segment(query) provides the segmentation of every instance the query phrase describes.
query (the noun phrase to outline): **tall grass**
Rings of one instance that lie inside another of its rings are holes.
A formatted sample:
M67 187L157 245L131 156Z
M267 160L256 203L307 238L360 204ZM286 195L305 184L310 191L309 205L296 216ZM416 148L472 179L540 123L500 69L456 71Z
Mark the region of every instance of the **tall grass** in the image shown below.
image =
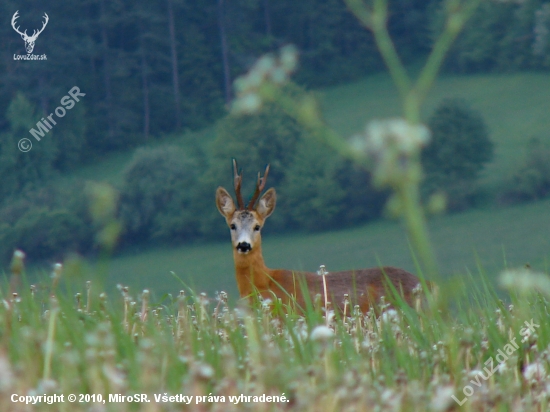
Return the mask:
M463 403L460 409L467 411L494 410L547 410L549 391L547 376L550 366L550 324L544 321L548 318L548 301L536 288L546 293L543 278L530 272L511 272L512 280L532 279L511 295L509 304L500 301L482 273L460 279L450 286L441 288L440 306L433 312L417 297L417 311L397 301L392 307L382 302L379 311L365 314L352 307L344 318L330 311L325 315L312 304L300 315L285 307L258 302L254 305L230 306L225 292L213 297L182 291L157 302L151 301L148 291L139 292L120 286L118 295L108 296L93 283L83 284L77 294L70 294L62 287L63 275L60 267L54 280L32 285L26 284L21 265L15 265L11 280L0 287L0 411L179 411L184 410L225 411L232 410L359 411L363 410L438 411L454 410L460 408L452 397ZM48 397L31 406L11 400L39 399L23 397L64 394L63 403L46 404ZM518 346L501 364L499 355L514 338ZM534 332L520 336L526 321L535 323ZM127 397L145 393L148 402L138 403ZM77 401L72 403L67 399L70 394L76 395ZM279 397L269 403L264 396ZM489 377L484 370L497 371Z

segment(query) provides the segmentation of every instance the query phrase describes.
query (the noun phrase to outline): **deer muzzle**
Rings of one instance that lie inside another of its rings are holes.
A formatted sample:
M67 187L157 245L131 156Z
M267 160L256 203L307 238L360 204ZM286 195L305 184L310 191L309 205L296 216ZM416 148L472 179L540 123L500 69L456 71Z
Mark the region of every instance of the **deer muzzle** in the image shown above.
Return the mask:
M252 249L250 243L246 242L239 242L236 247L237 251L240 253L247 253L251 251Z

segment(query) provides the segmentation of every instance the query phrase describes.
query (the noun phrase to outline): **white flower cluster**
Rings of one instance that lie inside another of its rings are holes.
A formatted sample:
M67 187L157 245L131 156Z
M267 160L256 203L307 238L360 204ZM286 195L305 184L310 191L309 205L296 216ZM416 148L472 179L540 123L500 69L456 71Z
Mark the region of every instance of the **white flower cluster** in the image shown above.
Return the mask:
M412 124L401 118L396 119L378 120L370 122L367 126L365 136L354 137L351 143L353 149L365 153L373 163L373 175L375 183L380 186L391 185L397 181L403 180L411 170L411 164L410 159L418 154L421 148L430 141L430 130L422 124Z
M532 292L540 292L550 296L550 276L544 273L534 271L527 268L520 268L516 269L511 269L503 271L500 276L500 284L505 288L523 293Z
M253 113L257 111L261 108L262 100L259 90L261 86L267 82L273 83L279 85L285 83L296 69L298 62L298 52L295 46L288 45L281 48L278 57L271 54L263 55L254 65L248 73L236 79L234 85L237 96L233 103L232 108L233 113Z

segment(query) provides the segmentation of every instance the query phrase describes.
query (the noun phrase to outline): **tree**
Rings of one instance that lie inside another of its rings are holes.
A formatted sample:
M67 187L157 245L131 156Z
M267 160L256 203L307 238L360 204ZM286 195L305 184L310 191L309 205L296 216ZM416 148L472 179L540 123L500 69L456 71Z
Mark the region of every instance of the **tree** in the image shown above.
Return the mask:
M425 191L432 192L442 189L448 193L451 203L451 209L456 202L456 209L465 206L464 200L472 194L473 184L487 163L493 158L494 146L489 137L487 127L480 113L474 110L464 101L457 99L449 99L443 101L436 109L429 120L428 124L432 134L431 141L422 154L422 161L426 174Z
M286 172L284 182L278 190L281 205L279 213L283 210L287 213L287 227L302 228L311 231L321 231L331 227L337 226L346 206L341 202L345 196L345 189L341 187L335 177L340 156L322 142L316 139L301 139L297 146L293 162Z
M136 152L133 159L125 170L121 190L120 215L125 226L127 237L133 241L168 240L188 240L196 236L198 232L199 222L197 210L194 206L195 189L200 173L197 163L189 157L182 148L171 146L165 146L154 149L141 149Z
M61 259L69 252L87 253L91 250L95 233L89 217L87 200L82 195L84 188L84 182L77 180L64 180L63 182L57 181L53 184L42 183L33 187L29 187L3 203L0 207L0 213L2 217L0 225L0 263L6 263L10 259L15 249L20 249L27 253L31 261L42 259Z
M40 119L32 105L23 94L17 93L8 108L6 115L9 125L9 131L0 134L0 182L0 204L5 197L21 192L26 187L40 184L49 178L53 173L52 165L55 159L57 150L56 140L53 136L54 132L49 131L40 141L36 141L28 131L32 128L36 128L36 124ZM32 149L26 153L22 151L29 142L32 144ZM28 138L28 142L21 141Z

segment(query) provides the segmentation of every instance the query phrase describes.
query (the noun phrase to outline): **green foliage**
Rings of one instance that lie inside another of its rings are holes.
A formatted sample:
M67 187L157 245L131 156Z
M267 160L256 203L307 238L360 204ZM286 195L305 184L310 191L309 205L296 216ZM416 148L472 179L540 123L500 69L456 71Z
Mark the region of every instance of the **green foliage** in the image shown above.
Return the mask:
M85 158L86 140L86 116L85 101L80 101L59 121L55 128L55 138L56 144L59 149L54 164L55 168L63 171L72 170L79 166L82 159Z
M307 131L275 104L268 103L264 105L259 112L251 115L228 115L218 123L216 138L211 147L211 171L221 177L221 181L226 181L232 176L227 173L227 166L232 158L236 158L242 166L246 165L246 169L255 171L264 169L267 162L273 166L270 175L270 183L275 186L281 182L288 168L294 160L297 143L307 137ZM243 182L245 190L255 185L255 179L249 178Z
M345 192L341 200L341 209L346 212L342 214L339 219L342 225L356 226L359 222L364 222L379 219L381 216L389 194L388 190L382 190L373 186L371 174L364 169L356 165L349 161L342 159L336 167L334 178L335 178L339 187Z
M173 132L175 124L175 89L179 92L181 130L202 128L223 115L224 74L220 54L220 17L223 18L227 39L230 81L247 70L260 55L284 44L295 44L302 53L302 68L297 75L301 83L313 86L337 83L381 69L381 63L372 38L349 12L345 4L338 0L266 0L261 2L245 0L204 4L197 2L171 1L173 16L175 23L173 36L168 29L168 3L141 0L117 2L74 2L69 5L59 0L51 0L48 5L48 13L65 29L63 33L51 31L48 42L37 41L34 54L47 54L47 62L37 65L12 59L2 62L0 73L0 113L4 113L10 101L17 91L23 92L49 114L71 87L76 85L84 92L87 111L83 124L85 129L84 144L73 145L81 132L73 128L66 145L60 141L58 146L65 149L55 166L67 170L74 162L68 148L78 150L83 159L92 150L96 155L138 144L146 138ZM399 38L398 47L412 59L425 50L426 1L418 0L392 0L391 32ZM23 28L39 27L44 10L41 5L28 3L18 22ZM0 36L13 54L24 54L24 44L8 23L0 29ZM17 8L13 2L0 2L0 15L11 16ZM67 122L77 117L73 109L62 121ZM6 129L8 121L0 116L0 132Z
M342 201L345 195L345 188L341 187L335 177L337 166L339 162L337 154L317 140L301 140L297 146L293 163L286 172L286 178L279 191L280 207L287 215L287 226L304 228L311 231L325 230L338 224L344 212Z
M430 118L428 124L432 134L430 142L422 153L422 162L426 175L424 190L428 193L439 191L445 191L449 198L449 205L451 209L460 209L468 205L475 190L474 183L486 164L492 159L494 151L493 143L489 138L487 127L480 113L471 108L468 104L461 100L455 99L449 99L442 102L436 109Z
M58 258L72 249L74 250L75 241L82 237L86 230L84 222L69 211L65 209L50 210L46 208L35 207L24 214L18 221L13 228L4 235L9 240L16 244L18 248L24 250L35 260Z
M534 34L536 13L544 3L539 0L529 0L525 1L482 1L453 46L447 59L447 68L453 71L463 72L506 71L530 68L548 67L548 58L541 58L534 51L535 38ZM431 12L432 26L435 38L440 30L442 23L442 12ZM437 8L446 7L444 2L435 2Z
M531 138L528 144L527 154L522 165L514 175L511 182L507 185L507 189L500 198L504 203L514 203L535 200L544 198L550 196L550 147L540 139L536 138Z
M35 113L35 109L22 93L18 93L11 102L7 110L6 117L9 123L9 129L5 132L0 134L0 182L0 203L8 196L21 192L27 187L38 185L53 175L52 165L57 152L55 139L52 132L47 133L38 143L28 131L32 128L36 128L36 122L40 120L40 116ZM32 144L32 150L25 152L19 151L18 143L23 137L30 140Z
M90 227L86 201L82 195L84 188L83 182L77 181L68 183L45 186L29 189L24 192L6 200L0 208L0 213L2 220L0 227L0 262L6 262L15 249L21 249L28 255L31 260L52 259L59 259L71 252L89 252L93 243L93 231Z
M320 141L312 139L300 141L297 147L294 161L287 172L285 180L280 190L280 207L287 216L286 226L305 229L309 231L318 231L353 225L380 217L387 195L372 187L370 183L371 177L369 173L355 166L349 160L339 157L337 153Z
M172 240L191 239L197 235L200 221L197 217L197 211L193 201L195 194L198 177L200 173L197 163L183 149L173 146L164 146L154 149L141 149L137 150L132 160L125 170L121 189L120 210L120 215L126 230L127 238L135 242L155 240Z

